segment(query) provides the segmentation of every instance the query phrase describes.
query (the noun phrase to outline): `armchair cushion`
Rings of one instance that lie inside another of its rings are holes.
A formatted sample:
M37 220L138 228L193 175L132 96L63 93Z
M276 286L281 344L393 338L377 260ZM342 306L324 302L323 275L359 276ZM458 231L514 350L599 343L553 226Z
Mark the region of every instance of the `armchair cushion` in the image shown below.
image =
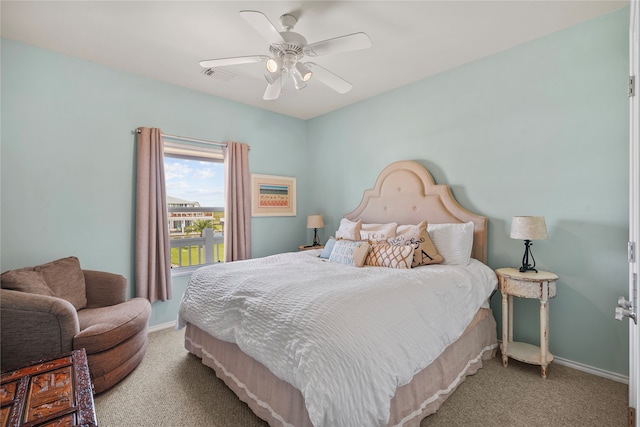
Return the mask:
M84 308L87 304L85 279L77 257L71 256L34 267L34 270L40 272L48 286L53 292L55 296L69 301L78 310Z
M97 308L89 308L78 311L80 331L74 338L74 348L85 348L88 355L107 350L125 341L133 336L138 332L146 328L147 322L151 313L151 307L148 300L141 298L134 298L117 305Z
M50 296L55 296L48 286L41 273L32 269L19 269L4 272L0 277L0 285L3 289L7 289L29 293Z

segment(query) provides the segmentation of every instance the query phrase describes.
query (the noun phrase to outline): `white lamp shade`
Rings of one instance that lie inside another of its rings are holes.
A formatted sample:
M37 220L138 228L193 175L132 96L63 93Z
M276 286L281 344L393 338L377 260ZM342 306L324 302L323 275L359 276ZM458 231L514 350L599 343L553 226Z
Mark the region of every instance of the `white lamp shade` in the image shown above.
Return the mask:
M544 217L540 216L513 216L510 235L511 239L528 240L547 240L547 231Z
M308 215L307 224L307 228L323 228L324 226L323 216L320 214L316 214L312 215Z

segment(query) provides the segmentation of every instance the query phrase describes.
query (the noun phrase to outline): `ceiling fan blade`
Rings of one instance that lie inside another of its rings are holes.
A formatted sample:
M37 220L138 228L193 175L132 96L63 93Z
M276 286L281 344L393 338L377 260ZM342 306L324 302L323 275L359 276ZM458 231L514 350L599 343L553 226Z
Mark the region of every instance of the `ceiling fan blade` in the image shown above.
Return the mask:
M225 66L243 64L248 63L259 62L268 58L267 56L261 55L255 55L251 56L246 56L225 58L205 60L198 62L204 68L211 68Z
M248 10L243 10L239 12L243 18L259 33L271 44L282 44L286 42L278 30L269 20L264 14L258 11Z
M279 96L281 92L282 86L282 74L272 83L268 84L262 99L269 101L270 100L276 100Z
M313 71L313 78L318 80L337 92L341 94L347 93L352 89L352 85L348 82L330 71L314 63L309 62L305 64Z
M309 56L318 56L345 52L363 49L371 47L371 41L366 33L362 32L352 34L325 40L309 44L305 48L305 53Z

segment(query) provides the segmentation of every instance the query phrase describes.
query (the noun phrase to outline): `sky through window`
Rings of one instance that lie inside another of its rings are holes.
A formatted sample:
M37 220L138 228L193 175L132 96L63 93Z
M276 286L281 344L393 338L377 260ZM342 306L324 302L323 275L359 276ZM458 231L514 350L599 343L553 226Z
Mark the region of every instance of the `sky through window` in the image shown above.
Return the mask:
M200 202L200 206L213 207L224 207L224 165L223 163L165 157L164 161L165 167L165 177L167 196L175 197L183 200Z

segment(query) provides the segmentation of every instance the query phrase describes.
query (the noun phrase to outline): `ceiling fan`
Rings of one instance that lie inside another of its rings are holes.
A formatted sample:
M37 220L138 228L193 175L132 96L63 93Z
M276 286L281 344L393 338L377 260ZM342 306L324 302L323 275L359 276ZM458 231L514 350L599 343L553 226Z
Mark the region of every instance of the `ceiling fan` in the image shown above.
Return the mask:
M305 87L308 81L313 77L337 92L343 94L349 91L353 87L350 83L328 70L312 62L302 62L303 57L312 57L345 52L368 48L372 45L367 33L360 32L329 39L309 44L305 38L292 30L297 22L297 17L286 13L280 17L280 22L284 31L279 31L262 12L250 10L244 10L239 13L259 34L269 42L270 55L258 55L213 59L200 61L200 65L205 68L211 68L265 61L266 68L265 75L268 84L263 97L264 100L274 100L278 98L282 89L284 79L289 78L293 81L295 88L299 90Z

